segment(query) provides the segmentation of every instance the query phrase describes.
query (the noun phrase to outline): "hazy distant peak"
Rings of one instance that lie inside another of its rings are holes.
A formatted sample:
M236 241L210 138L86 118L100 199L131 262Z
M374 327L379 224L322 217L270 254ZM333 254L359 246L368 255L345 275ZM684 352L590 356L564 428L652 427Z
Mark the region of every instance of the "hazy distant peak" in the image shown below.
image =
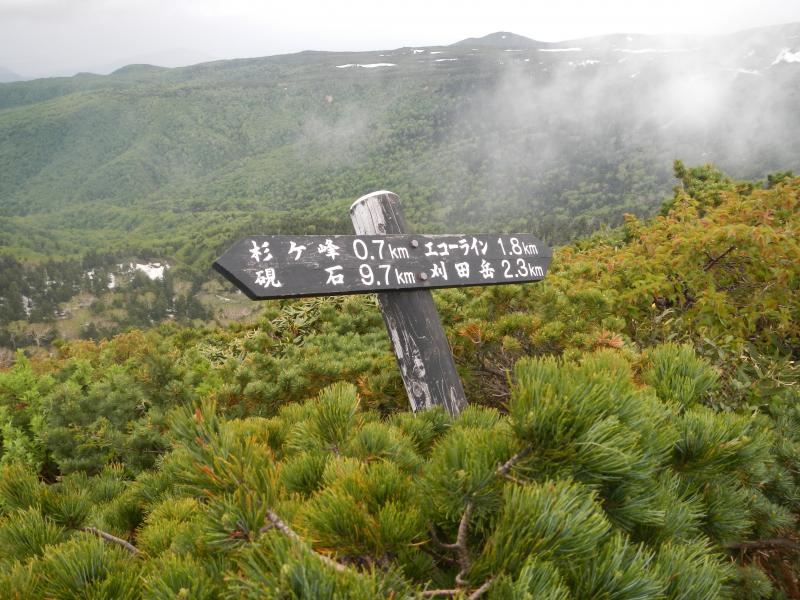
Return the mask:
M130 64L117 69L110 74L115 75L126 75L168 70L168 68L149 64Z
M468 38L452 44L452 46L476 46L506 48L538 48L547 45L547 44L510 32L495 32L479 38Z
M8 83L12 82L21 81L26 79L20 75L1 66L0 67L0 83Z
M129 65L169 68L194 65L216 60L214 57L205 53L183 48L177 48L168 50L154 52L146 54L118 59L104 65L99 65L91 69L94 72L103 74L115 72Z

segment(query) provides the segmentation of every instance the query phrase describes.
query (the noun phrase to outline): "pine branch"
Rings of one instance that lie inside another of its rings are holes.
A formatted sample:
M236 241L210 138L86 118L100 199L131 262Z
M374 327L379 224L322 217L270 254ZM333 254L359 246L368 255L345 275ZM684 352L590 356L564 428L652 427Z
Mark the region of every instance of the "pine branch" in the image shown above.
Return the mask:
M460 588L454 589L442 589L426 590L421 592L421 597L453 597L464 592L464 590ZM490 578L468 596L468 600L478 600L490 587L494 581L494 578Z
M448 544L442 542L437 533L435 528L433 524L429 521L427 524L429 532L432 540L438 547L443 548L447 548ZM436 557L438 560L442 560L450 564L456 564L457 561L450 557L444 555L436 551ZM430 549L433 551L433 548Z
M524 481L509 474L502 474L502 477L519 485L524 485L525 483Z
M81 531L92 534L108 542L119 545L123 547L135 556L141 553L138 549L127 541L93 527L82 527Z
M720 255L714 258L710 254L706 252L706 255L709 259L705 266L704 265L703 271L707 271L710 269L728 254L736 248L736 247L732 245Z
M481 371L489 375L491 375L506 381L508 377L508 371L502 370L497 368L493 366L487 361L477 367L477 370Z
M467 540L469 523L473 510L473 504L468 502L459 524L456 542L452 544L441 544L445 548L452 549L457 551L460 570L456 577L456 583L459 588L463 588L469 582L465 579L471 567L471 561L467 544Z
M468 600L477 600L489 589L493 582L495 578L491 578L486 581L469 596Z
M800 550L800 542L787 538L770 538L766 539L723 544L725 549L748 551L746 550L762 550L781 549Z
M346 566L314 550L273 511L268 510L266 514L270 524L262 528L261 532L267 531L273 527L279 531L291 540L307 548L313 553L320 558L323 563L339 572L343 572L347 570Z
M422 597L435 597L439 596L446 597L451 597L455 596L463 591L459 589L435 589L433 590L425 590L420 593Z
M522 484L525 483L509 474L510 470L521 460L531 453L532 449L532 446L527 446L517 453L504 463L497 468L496 473L497 474L518 484Z

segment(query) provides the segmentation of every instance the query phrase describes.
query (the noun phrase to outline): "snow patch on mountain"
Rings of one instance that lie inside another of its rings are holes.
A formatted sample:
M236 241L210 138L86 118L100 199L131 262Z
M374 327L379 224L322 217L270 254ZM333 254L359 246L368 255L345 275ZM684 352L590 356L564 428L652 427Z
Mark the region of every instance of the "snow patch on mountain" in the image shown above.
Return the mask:
M351 63L351 64L338 65L335 67L340 69L349 68L367 68L388 67L392 67L397 65L393 63L382 63L360 64L355 64Z
M145 274L150 280L161 280L164 276L165 269L169 268L166 263L161 263L156 262L152 263L143 264L139 263L130 263L130 267Z
M441 62L458 61L458 58L443 58L439 59L435 59L435 62Z
M560 48L538 49L539 52L578 52L582 51L582 48L576 47L569 48Z
M574 67L585 67L601 63L599 60L591 59L576 61L569 61L567 65Z
M676 53L691 52L696 49L680 48L644 48L638 49L618 48L614 48L613 51L618 52L634 54L657 53Z
M796 52L792 52L789 48L784 48L778 55L772 63L771 67L782 62L789 63L800 63L800 51Z

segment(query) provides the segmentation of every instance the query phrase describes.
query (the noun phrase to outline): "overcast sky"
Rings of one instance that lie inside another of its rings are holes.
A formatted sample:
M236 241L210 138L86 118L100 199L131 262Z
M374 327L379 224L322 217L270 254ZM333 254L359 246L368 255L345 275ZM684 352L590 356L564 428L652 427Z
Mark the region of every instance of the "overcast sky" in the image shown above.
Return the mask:
M0 66L30 78L75 73L79 71L106 72L130 62L148 62L171 67L222 58L263 56L307 50L379 50L411 45L441 45L498 31L510 31L539 40L556 41L608 33L725 33L753 27L800 21L800 1L796 0L626 0L461 0L444 3L431 0L350 0L342 2L327 0L285 0L281 2L241 0L0 0Z

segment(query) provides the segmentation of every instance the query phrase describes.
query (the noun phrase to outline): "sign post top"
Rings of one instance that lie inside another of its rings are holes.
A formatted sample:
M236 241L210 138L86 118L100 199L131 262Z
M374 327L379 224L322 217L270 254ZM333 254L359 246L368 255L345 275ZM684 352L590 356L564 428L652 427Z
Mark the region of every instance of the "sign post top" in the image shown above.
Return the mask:
M366 194L354 201L351 205L350 209L351 215L355 207L368 201L369 199L382 196L391 196L395 198L399 202L397 195L390 191L386 190L382 190Z

